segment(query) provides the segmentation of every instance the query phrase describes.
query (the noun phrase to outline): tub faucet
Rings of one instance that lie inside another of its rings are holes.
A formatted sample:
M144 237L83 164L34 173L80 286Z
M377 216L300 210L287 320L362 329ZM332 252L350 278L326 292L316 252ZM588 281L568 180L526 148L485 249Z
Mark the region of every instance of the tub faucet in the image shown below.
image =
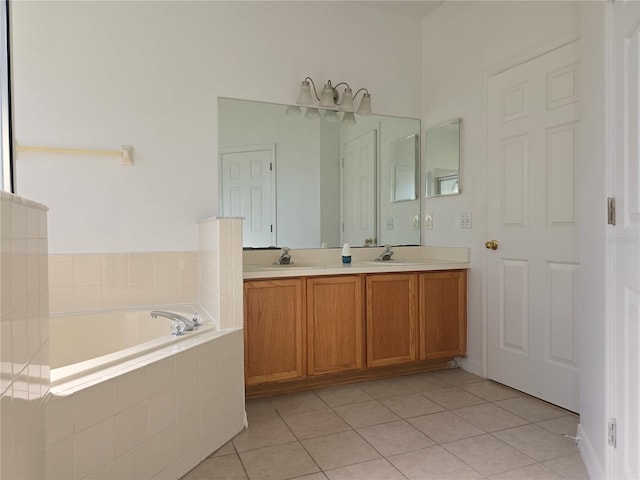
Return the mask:
M394 253L391 249L391 245L385 245L385 250L377 257L376 261L390 261L392 256Z
M183 331L192 331L196 325L193 321L183 316L176 313L164 311L151 311L150 314L152 318L163 317L179 323L183 323L184 327L177 327L175 334L177 335L181 335Z
M272 264L275 265L288 265L293 264L292 258L289 252L290 252L290 248L286 247L283 247L282 250L280 257Z

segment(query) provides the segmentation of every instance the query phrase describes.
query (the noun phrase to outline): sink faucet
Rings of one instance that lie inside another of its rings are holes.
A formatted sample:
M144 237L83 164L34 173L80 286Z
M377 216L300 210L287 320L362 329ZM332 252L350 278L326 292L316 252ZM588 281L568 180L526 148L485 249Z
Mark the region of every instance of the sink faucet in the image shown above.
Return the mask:
M391 245L385 245L385 250L377 257L376 261L390 261L392 256L394 253L391 249Z
M164 311L159 311L155 310L150 312L151 318L157 318L158 316L166 318L178 323L182 323L184 325L183 327L177 326L174 335L182 335L183 331L192 331L195 327L200 325L196 320L191 320L183 316L176 313Z
M289 252L290 252L290 248L286 247L283 247L282 250L280 257L272 264L275 265L288 265L293 264L292 258Z

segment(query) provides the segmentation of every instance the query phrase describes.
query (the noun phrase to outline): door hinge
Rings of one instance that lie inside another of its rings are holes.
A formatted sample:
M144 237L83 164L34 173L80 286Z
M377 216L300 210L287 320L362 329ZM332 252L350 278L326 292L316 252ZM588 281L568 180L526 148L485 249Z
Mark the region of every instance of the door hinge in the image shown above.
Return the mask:
M615 198L613 197L608 197L607 200L607 221L609 225L616 225L616 209Z
M612 447L616 448L617 444L617 433L616 420L611 418L608 424L608 445L612 446Z
M269 165L269 170L272 171L273 171L273 165L271 161Z
M270 232L273 233L273 226L271 223L270 228Z

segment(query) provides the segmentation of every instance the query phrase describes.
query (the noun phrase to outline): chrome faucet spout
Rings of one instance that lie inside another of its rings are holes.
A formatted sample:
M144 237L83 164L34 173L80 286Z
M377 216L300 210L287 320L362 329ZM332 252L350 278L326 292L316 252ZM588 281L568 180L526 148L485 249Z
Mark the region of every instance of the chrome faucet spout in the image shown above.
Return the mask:
M282 250L280 257L272 264L275 265L288 265L293 264L292 257L289 252L290 252L290 248L286 247L283 247Z
M385 250L377 257L376 261L390 261L392 256L394 253L391 249L391 245L385 245Z
M150 312L152 318L162 317L167 318L174 321L182 323L184 325L183 330L188 331L193 330L195 325L193 321L183 316L173 312L155 310Z

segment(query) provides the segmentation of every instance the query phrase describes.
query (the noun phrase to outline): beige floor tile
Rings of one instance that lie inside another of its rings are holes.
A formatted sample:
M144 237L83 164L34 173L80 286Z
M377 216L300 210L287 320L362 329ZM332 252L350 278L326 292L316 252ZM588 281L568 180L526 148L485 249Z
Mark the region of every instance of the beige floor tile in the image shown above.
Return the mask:
M486 432L491 432L519 426L529 423L526 420L504 410L494 404L483 404L455 410L454 413L460 416L480 428Z
M248 421L251 422L251 421L266 417L277 417L278 415L272 403L270 398L260 398L254 399L246 400L245 405L245 410L247 414Z
M486 403L486 401L458 387L451 387L437 390L423 392L423 395L429 399L437 403L447 410L451 410L479 404Z
M293 442L296 438L281 418L277 417L273 418L269 417L265 417L250 423L248 429L244 430L234 437L233 443L238 452L242 452L265 447Z
M410 480L444 480L453 479L460 480L481 478L480 474L440 446L434 446L428 448L389 457L388 460L402 473Z
M479 472L483 475L491 475L504 472L535 463L533 459L497 439L490 434L484 435L461 440L455 442L442 445L445 448Z
M337 413L350 425L354 428L359 428L393 421L401 419L396 414L376 400L337 407L333 410Z
M576 453L565 457L561 457L545 462L544 465L550 468L573 480L588 480L588 475L586 469L579 453Z
M327 409L328 407L313 391L302 392L274 397L271 398L271 402L281 416L289 415L306 412Z
M372 400L374 399L355 385L341 385L339 386L331 387L315 390L315 393L328 405L333 407Z
M486 433L462 418L450 412L442 412L408 419L407 421L429 437L439 443L450 442Z
M560 408L538 399L527 396L510 399L494 402L499 406L531 422L535 423L563 416L567 414L566 410Z
M394 455L424 448L435 445L435 442L416 429L405 421L396 421L359 429L358 432L362 437L384 456Z
M520 468L489 477L492 480L565 480L567 478L541 464L537 463L535 464Z
M518 397L524 395L520 392L492 381L483 381L481 382L465 385L461 388L479 397L491 402Z
M303 445L319 466L324 470L332 469L376 459L380 457L377 451L366 442L354 431L349 431L301 441Z
M300 440L351 430L351 427L346 423L335 413L331 410L320 410L318 411L308 412L292 415L284 416L283 419L295 436Z
M224 445L213 453L211 456L215 457L233 454L237 453L236 452L232 442L231 440Z
M451 369L435 372L439 378L440 378L451 384L459 386L483 381L486 380L481 377L465 371L459 368Z
M384 459L379 459L372 461L361 463L327 471L326 474L330 480L404 480L406 479L394 466Z
M402 418L408 418L432 413L436 413L444 410L441 406L433 402L422 395L416 393L416 394L403 395L380 399L380 402L392 410Z
M494 436L532 458L540 462L563 456L569 455L577 452L577 448L574 443L535 425L527 425L493 433Z
M577 428L579 421L579 416L570 414L564 416L538 423L537 425L559 435L566 434L576 436L577 434Z
M206 459L182 478L184 480L198 480L202 479L213 480L247 480L247 476L243 467L237 455L228 455L219 457L210 457Z
M440 378L433 372L430 373L411 375L399 377L399 381L410 390L417 393L421 393L427 391L450 387L451 385Z
M312 474L296 477L290 480L327 480L327 478L325 474L321 472L320 472Z
M251 480L274 479L283 479L306 475L321 471L299 442L294 442L286 444L275 446L244 452L239 454L242 461Z
M376 399L400 395L415 393L404 384L401 376L396 378L391 378L360 383L358 384L358 388Z

